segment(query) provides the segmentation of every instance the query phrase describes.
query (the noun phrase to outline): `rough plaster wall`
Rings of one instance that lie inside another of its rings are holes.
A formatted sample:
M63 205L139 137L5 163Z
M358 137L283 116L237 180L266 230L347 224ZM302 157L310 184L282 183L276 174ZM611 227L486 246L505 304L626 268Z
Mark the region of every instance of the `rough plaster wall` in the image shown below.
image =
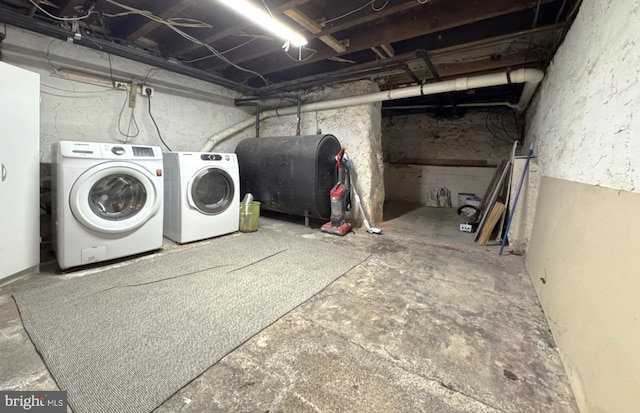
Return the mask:
M376 103L333 110L304 113L301 114L301 135L314 135L319 130L326 133L335 135L345 149L357 173L356 189L361 199L368 219L372 226L382 221L384 194L383 169L381 143L381 103ZM374 82L360 81L329 88L316 89L303 96L303 103L328 100L380 91ZM294 136L296 129L296 115L291 115L265 119L261 124L260 134L264 137L273 136ZM220 144L235 148L239 141L255 136L255 129L251 127L231 139ZM353 220L358 226L360 218L354 214ZM351 213L356 214L354 206Z
M532 107L529 112L527 140L535 143L535 153L539 156L544 176L640 193L640 139L636 139L640 131L640 37L640 1L585 0L569 33L553 60Z
M164 149L149 115L147 98L138 94L133 112L140 131L138 136L128 138L118 131L118 120L122 133L132 135L135 130L133 123L128 133L132 111L128 104L123 106L127 98L126 91L57 78L54 73L64 67L97 75L105 80L110 78L108 54L7 26L7 37L3 43L3 58L6 62L40 73L41 77L41 162L50 162L50 146L52 142L63 140L110 142L125 142L160 146ZM238 122L247 116L246 112L233 106L233 99L238 97L237 93L212 84L162 70L154 70L149 66L111 55L111 67L115 79L142 82L146 77L146 83L154 88L154 94L151 99L152 111L165 141L173 150L195 151L200 148L208 136Z
M497 165L504 158L508 158L512 144L507 141L508 137L504 136L505 141L496 138L487 130L486 123L488 112L482 111L467 112L462 118L438 118L429 114L422 114L395 116L384 116L383 121L383 132L382 143L385 162L401 162L405 160L448 159L485 160L489 164ZM505 115L505 121L509 122L506 126L513 130L513 118Z
M394 116L384 116L383 122L382 147L386 164L385 175L387 200L414 202L429 206L438 206L437 195L439 188L446 187L451 193L452 207L458 207L458 193L473 193L480 197L484 195L494 172L494 168L462 167L449 167L418 164L436 160L484 160L490 165L496 165L500 160L509 158L512 145L508 136L494 128L493 133L499 133L502 140L494 137L487 128L488 111L468 111L463 118L445 119L426 114ZM504 116L505 127L511 130L515 128L512 116Z

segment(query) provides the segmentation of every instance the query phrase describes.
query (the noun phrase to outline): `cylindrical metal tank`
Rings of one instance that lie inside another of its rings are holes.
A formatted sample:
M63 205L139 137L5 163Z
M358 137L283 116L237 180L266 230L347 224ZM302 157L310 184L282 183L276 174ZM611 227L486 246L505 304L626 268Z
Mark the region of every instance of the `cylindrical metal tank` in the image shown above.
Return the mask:
M335 136L329 134L319 135L251 138L241 141L235 150L238 160L241 185L241 194L252 193L255 200L260 201L263 209L295 215L306 216L328 220L330 216L330 191L337 181L337 170L335 158L341 147Z

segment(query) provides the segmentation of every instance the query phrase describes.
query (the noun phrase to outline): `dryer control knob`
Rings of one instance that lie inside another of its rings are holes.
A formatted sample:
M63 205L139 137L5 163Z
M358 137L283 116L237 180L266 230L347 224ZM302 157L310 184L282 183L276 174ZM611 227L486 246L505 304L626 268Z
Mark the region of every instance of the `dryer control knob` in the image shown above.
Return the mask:
M126 151L125 148L117 146L111 149L112 153L116 155L124 155Z

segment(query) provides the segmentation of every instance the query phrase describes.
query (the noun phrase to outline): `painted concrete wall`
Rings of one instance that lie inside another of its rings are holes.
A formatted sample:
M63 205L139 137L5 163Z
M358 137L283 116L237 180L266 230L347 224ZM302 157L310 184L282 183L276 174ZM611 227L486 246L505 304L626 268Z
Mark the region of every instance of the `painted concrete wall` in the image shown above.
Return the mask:
M458 167L450 167L415 165L400 165L388 164L386 168L385 188L392 194L387 200L406 202L435 207L450 204L451 207L458 207L458 193L474 194L481 198L489 185L496 168ZM450 193L450 202L446 203L438 200L439 188L446 188Z
M543 174L529 250L526 261L528 268L566 367L581 411L592 413L636 412L640 403L640 354L637 350L640 339L640 280L636 256L640 246L636 215L640 208L640 98L640 1L584 0L574 23L553 61L529 112L527 140L533 143Z
M438 206L437 195L440 188L445 187L451 192L452 206L458 207L458 193L474 193L479 197L483 196L490 182L495 169L500 160L509 158L512 146L509 135L501 130L504 120L504 127L510 131L515 131L514 118L507 113L504 117L499 113L484 111L468 111L463 118L438 118L429 114L422 114L395 116L384 116L383 123L382 144L385 162L385 176L387 200L414 202L430 206ZM444 160L471 160L484 161L492 167L458 167L427 165L420 164L438 162ZM518 136L512 132L510 136Z
M536 218L527 259L527 267L552 331L578 404L582 413L636 413L640 404L640 356L637 351L640 340L640 282L637 258L640 236L637 223L632 219L640 208L640 194L605 188L543 176L537 206Z

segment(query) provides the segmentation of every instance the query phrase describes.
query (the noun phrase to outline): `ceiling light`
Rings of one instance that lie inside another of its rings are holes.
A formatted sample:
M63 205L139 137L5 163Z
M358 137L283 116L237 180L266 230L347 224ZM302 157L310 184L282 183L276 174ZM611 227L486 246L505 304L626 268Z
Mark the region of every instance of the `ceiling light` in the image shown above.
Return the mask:
M216 0L219 2L234 10L255 23L279 37L297 47L305 46L307 44L307 40L302 36L282 23L276 20L267 13L247 0Z

